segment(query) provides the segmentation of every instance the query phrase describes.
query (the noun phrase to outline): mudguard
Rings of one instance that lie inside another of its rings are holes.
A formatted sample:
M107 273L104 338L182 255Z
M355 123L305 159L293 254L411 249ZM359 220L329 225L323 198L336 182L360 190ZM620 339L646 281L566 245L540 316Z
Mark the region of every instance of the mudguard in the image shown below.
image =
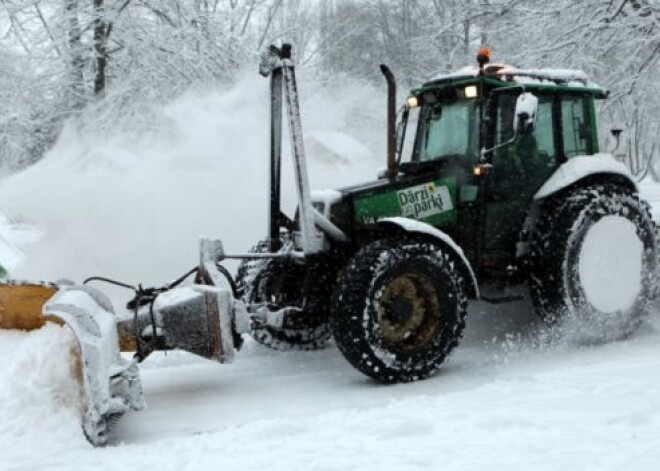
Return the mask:
M473 270L470 264L459 245L447 234L440 230L426 223L402 217L388 217L378 221L378 225L393 225L408 232L423 234L436 239L451 250L457 256L457 260L462 263L462 268L465 274L471 289L469 294L476 299L480 297L478 284Z
M110 435L110 428L116 419L129 409L138 410L144 408L144 399L136 361L123 358L120 354L115 316L111 303L101 292L89 286L74 286L62 287L43 307L43 315L48 318L54 318L64 323L73 331L80 354L80 379L83 389L83 407L82 426L87 439L95 446L105 445Z
M618 161L610 154L597 154L593 155L574 156L560 166L541 187L534 196L534 200L540 200L558 192L563 189L589 176L600 175L613 176L623 180L630 184L631 188L637 191L638 189L636 181L626 166L622 163Z

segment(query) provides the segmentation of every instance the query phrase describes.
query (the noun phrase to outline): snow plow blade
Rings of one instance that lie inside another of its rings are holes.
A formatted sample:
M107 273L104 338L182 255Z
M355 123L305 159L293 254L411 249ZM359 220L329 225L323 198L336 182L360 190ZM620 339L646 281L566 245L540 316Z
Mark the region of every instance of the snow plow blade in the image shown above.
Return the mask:
M81 358L79 371L83 394L82 427L86 437L95 446L102 446L108 442L112 425L125 412L130 409L137 410L144 408L144 399L136 361L123 358L120 353L115 317L111 303L100 291L88 286L68 286L61 289L43 305L43 316L56 319L67 325L74 333Z
M158 288L133 288L137 296L130 302L132 315L118 318L109 299L100 291L87 284L11 282L0 284L0 329L36 330L50 320L66 326L73 332L75 340L74 359L78 367L76 372L82 393L82 428L87 439L93 446L102 446L108 443L114 423L128 410L139 410L146 407L137 365L154 351L179 349L221 363L233 362L235 350L242 343L237 331L236 311L241 313L239 325L246 332L247 312L233 296L234 291L226 273L218 268L217 262L222 256L222 244L218 241L202 239L200 246L200 265L175 282ZM183 286L177 286L193 273L197 275L194 283ZM122 351L135 353L131 359L121 355Z
M107 444L111 424L128 409L140 409L145 407L136 362L124 359L120 356L117 329L112 306L103 294L89 286L62 286L52 283L12 282L0 285L0 329L14 329L27 331L39 329L48 321L68 326L74 334L76 344L74 360L78 367L77 375L82 391L82 428L88 440L95 446Z

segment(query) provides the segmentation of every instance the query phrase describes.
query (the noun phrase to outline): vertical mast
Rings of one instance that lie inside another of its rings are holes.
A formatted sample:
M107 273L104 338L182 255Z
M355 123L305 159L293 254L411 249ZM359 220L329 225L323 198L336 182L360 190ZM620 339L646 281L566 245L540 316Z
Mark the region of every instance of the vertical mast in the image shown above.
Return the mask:
M281 248L281 241L279 235L279 227L281 196L281 158L282 136L282 68L277 68L272 71L270 84L271 100L270 141L270 200L268 250L273 253Z

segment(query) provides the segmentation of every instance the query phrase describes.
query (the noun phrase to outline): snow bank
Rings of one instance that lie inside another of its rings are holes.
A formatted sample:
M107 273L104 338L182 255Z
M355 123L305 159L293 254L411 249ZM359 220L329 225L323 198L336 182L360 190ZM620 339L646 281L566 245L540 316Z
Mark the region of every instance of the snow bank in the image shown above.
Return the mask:
M24 254L21 247L35 242L41 237L41 231L36 227L18 222L6 214L0 212L0 264L6 271L11 272L23 262Z
M79 388L74 376L75 369L71 352L73 336L67 329L49 323L40 330L29 333L6 331L0 331L0 443L0 469L6 470L32 458L27 454L22 458L4 463L10 450L31 450L47 460L52 457L53 451L49 445L56 439L62 442L85 442L81 434L79 414ZM25 469L35 469L27 464Z

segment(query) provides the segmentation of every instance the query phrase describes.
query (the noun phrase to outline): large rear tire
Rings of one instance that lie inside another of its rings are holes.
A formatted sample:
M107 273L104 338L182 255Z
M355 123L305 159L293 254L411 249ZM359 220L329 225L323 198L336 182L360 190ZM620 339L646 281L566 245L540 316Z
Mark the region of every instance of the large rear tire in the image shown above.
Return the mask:
M564 332L580 343L597 343L625 338L632 334L647 314L647 306L654 293L658 260L654 224L647 207L634 192L612 183L602 183L573 190L569 193L546 203L532 238L530 273L530 288L533 302L539 315L550 325L562 325L570 327L570 332Z
M244 261L239 265L236 278L238 288L242 293L242 299L247 303L264 303L279 307L300 304L299 299L303 290L303 282L305 274L304 267L289 259L260 259ZM316 303L315 313L303 311L294 317L288 317L289 325L278 328L266 325L253 328L250 332L251 337L259 343L269 348L280 351L302 351L317 350L326 347L331 337L331 332L328 324L327 303ZM262 253L267 251L267 241L261 241L252 248L251 252ZM329 287L320 286L316 289L329 291ZM285 246L291 242L285 239Z
M464 329L467 303L463 280L447 250L429 242L406 239L389 239L372 242L360 249L346 267L339 279L331 301L331 325L335 341L345 358L357 369L366 375L383 382L406 382L425 378L434 373L458 344Z

